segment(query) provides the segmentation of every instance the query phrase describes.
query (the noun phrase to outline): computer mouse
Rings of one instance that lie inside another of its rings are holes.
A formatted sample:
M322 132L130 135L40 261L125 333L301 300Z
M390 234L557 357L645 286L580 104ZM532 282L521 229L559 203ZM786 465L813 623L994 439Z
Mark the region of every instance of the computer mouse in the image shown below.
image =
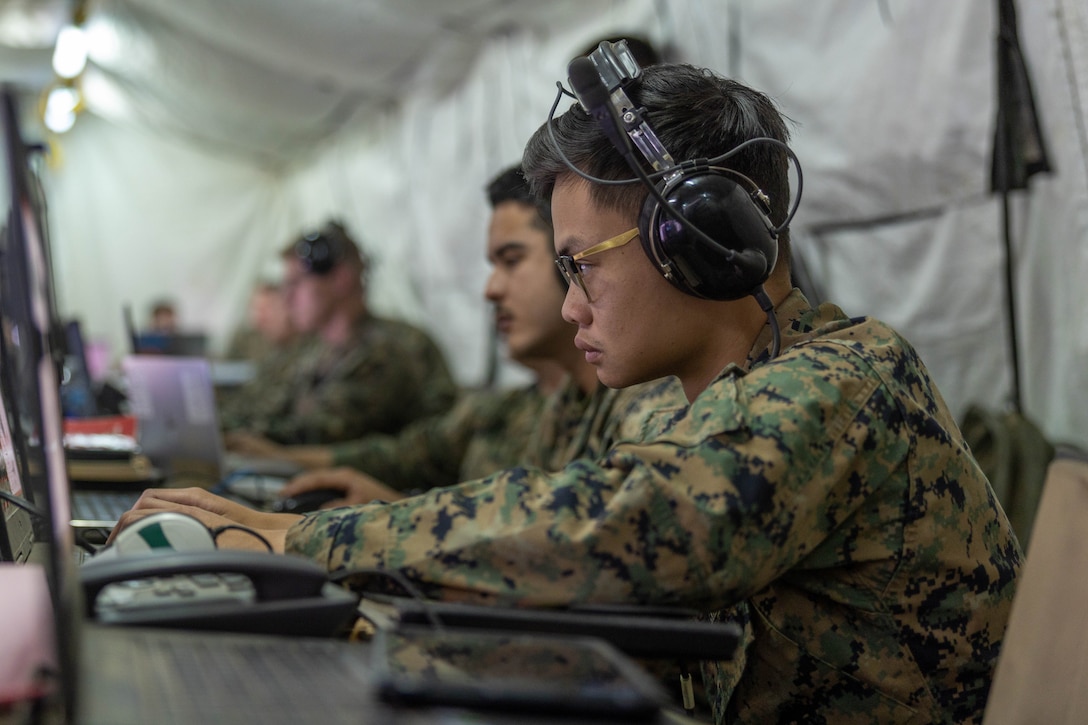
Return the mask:
M247 502L252 506L268 505L273 501L278 500L280 491L288 484L289 478L271 476L260 474L235 473L226 478L221 487L223 492L231 498L239 498Z
M275 512L292 513L303 513L317 510L323 505L330 501L343 498L345 493L340 489L326 488L303 492L294 496L279 499L272 503L271 510Z
M202 552L216 550L217 546L212 532L199 520L191 516L177 512L164 511L149 515L127 526L116 535L111 545L97 553L96 557L112 550L113 555L141 554L146 553Z

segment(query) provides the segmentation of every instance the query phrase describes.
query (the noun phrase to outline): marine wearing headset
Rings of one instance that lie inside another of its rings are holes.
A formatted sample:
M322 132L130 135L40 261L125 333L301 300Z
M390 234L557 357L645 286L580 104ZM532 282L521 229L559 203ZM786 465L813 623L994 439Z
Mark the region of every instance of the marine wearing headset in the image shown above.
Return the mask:
M325 446L277 446L252 440L243 452L286 460L314 470L291 481L282 493L285 498L323 489L339 490L343 496L325 502L324 508L379 499L388 501L404 497L402 492L442 486L482 477L504 468L525 463L553 471L576 458L600 455L627 425L636 426L647 410L683 404L683 397L674 378L619 390L608 389L597 381L596 372L573 343L575 330L561 318L566 281L553 265L551 211L534 199L519 166L502 170L486 187L491 210L486 247L491 270L484 293L494 307L496 328L510 358L534 370L535 382L526 388L466 392L447 413L415 421L395 435L372 434L355 441Z
M319 230L294 240L282 253L286 271L283 286L292 322L305 339L293 356L292 365L271 385L261 386L261 396L241 395L221 417L226 432L242 431L287 444L324 444L356 439L370 432L393 433L415 420L448 410L457 392L440 348L423 330L404 322L375 316L368 310L366 299L366 277L371 264L341 224L332 221Z
M364 567L395 568L434 595L522 606L559 606L582 602L685 606L744 626L744 643L732 661L704 664L703 679L716 722L980 723L1020 569L1021 547L918 354L897 332L872 317L849 318L833 304L814 308L789 283L787 129L770 99L746 86L691 66L665 65L642 69L612 62L604 51L593 60L600 83L572 64L571 79L583 102L538 130L525 149L524 166L536 189L552 203L556 252L569 284L563 315L578 327L576 341L605 384L620 387L671 374L678 376L691 406L656 418L642 434L616 444L596 461L576 461L557 473L522 467L396 503L247 521L289 553L310 557L334 571ZM198 491L149 505L198 510L217 523L229 509Z

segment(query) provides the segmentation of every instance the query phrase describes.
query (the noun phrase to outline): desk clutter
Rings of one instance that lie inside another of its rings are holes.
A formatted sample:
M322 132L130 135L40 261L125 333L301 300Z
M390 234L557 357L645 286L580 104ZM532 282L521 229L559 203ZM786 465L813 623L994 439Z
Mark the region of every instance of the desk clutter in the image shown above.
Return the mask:
M69 477L73 484L119 484L140 483L149 484L163 481L163 475L141 451L138 441L138 426L135 417L123 415L83 418L69 418L64 420L64 437L63 442Z
M155 723L443 722L468 718L477 723L675 722L666 694L623 650L639 641L656 641L664 656L689 656L685 643L706 643L711 632L728 635L713 655L727 658L735 648L736 634L719 624L643 620L640 612L543 612L524 615L498 609L471 611L430 602L385 602L396 614L364 640L353 636L365 596L314 561L288 555L219 549L217 537L230 526L203 529L150 515L132 523L87 559L80 560L72 511L74 485L131 493L164 477L207 475L209 485L224 479L227 466L217 425L213 378L206 358L189 356L131 355L123 361L132 416L90 416L65 423L55 353L56 321L41 220L20 131L14 93L0 88L0 153L11 183L3 259L6 283L0 287L0 318L15 337L0 336L0 443L2 470L0 601L0 653L17 657L0 659L0 716L21 722L120 725ZM91 395L70 395L71 403L90 403ZM87 523L99 530L110 524L104 519Z

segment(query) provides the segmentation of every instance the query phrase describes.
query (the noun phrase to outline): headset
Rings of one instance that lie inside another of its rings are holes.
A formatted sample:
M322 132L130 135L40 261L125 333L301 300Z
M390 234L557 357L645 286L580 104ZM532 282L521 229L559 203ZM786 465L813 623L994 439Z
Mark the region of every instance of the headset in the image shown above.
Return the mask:
M370 259L352 239L341 222L334 219L329 221L320 230L303 235L293 246L295 256L308 272L317 275L326 275L346 259L357 260L365 277L370 265Z
M294 251L296 256L308 273L322 276L328 274L344 256L343 241L323 231L319 231L306 234L294 244Z
M735 300L754 295L766 313L776 338L771 357L777 354L778 328L772 304L762 288L777 263L779 233L787 228L799 205L803 176L798 158L784 142L766 137L751 138L718 157L675 162L645 118L646 110L635 106L624 90L642 71L623 41L613 42L604 41L588 56L576 58L568 65L568 81L575 97L625 159L637 178L618 180L598 179L579 170L559 150L568 168L590 182L602 184L644 183L649 193L639 213L639 235L644 252L665 279L686 294L709 300ZM780 147L795 165L798 191L785 220L777 226L770 220L770 200L752 179L721 164L756 142ZM654 172L647 174L635 155L635 147ZM552 115L566 89L560 83ZM547 127L558 150L551 116Z
M613 43L604 40L590 55L574 59L568 67L568 80L582 108L594 118L650 192L639 214L639 230L643 249L665 279L687 294L711 300L736 300L756 293L772 272L778 254L777 236L789 223L800 199L800 187L788 219L777 227L770 219L770 201L751 178L719 164L753 143L771 143L784 149L801 172L796 157L783 142L768 138L751 139L717 158L675 162L645 118L645 109L635 107L624 90L642 71L623 40ZM632 142L655 172L656 182L647 175L633 153Z

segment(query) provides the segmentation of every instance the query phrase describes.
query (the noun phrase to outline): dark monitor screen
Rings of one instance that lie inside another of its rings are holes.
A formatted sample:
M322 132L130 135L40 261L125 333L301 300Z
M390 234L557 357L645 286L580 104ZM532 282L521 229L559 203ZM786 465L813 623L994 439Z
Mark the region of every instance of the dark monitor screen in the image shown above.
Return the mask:
M3 382L0 386L12 415L15 446L23 461L22 480L29 498L41 504L47 498L52 446L60 443L47 429L55 412L51 403L59 398L59 356L54 352L53 339L56 335L51 281L40 211L33 193L28 155L19 129L14 92L7 88L3 98L4 153L3 228L0 232L0 317L3 327L3 342L0 347Z
M3 343L0 347L0 391L11 410L11 432L15 453L22 453L21 482L33 505L41 512L39 523L48 552L45 562L54 604L55 641L61 666L61 690L66 706L74 704L74 681L69 679L76 646L72 632L78 605L70 511L71 503L63 445L63 432L58 370L60 366L54 345L57 330L41 194L30 168L26 145L20 129L16 95L11 86L0 87L0 162L3 166L0 200L0 321Z
M23 453L17 450L13 432L17 423L11 407L6 402L10 396L8 390L0 389L0 489L5 495L0 505L2 512L0 519L0 562L20 562L28 559L34 540L33 524L29 512L16 501L7 499L9 495L19 500L27 500L23 487Z
M95 389L91 379L85 344L79 320L70 320L64 324L64 334L63 367L61 377L61 397L63 413L68 418L84 418L99 415Z
M21 384L32 364L23 353L22 344L29 343L32 336L26 333L26 321L30 314L25 295L19 288L25 288L25 266L16 260L22 247L23 223L21 217L17 175L13 167L24 159L17 129L10 127L14 122L14 109L5 94L3 110L3 171L0 175L0 406L3 417L0 439L4 469L3 490L31 503L35 495L30 484L31 472L41 470L40 461L32 460L28 442L28 432L33 434L32 440L38 440L29 400ZM0 553L7 561L25 561L34 541L32 519L28 510L6 499L2 504L4 516L4 540L0 547Z
M142 332L135 335L133 353L138 354L152 354L191 357L201 357L207 355L207 336L201 333L172 333Z

